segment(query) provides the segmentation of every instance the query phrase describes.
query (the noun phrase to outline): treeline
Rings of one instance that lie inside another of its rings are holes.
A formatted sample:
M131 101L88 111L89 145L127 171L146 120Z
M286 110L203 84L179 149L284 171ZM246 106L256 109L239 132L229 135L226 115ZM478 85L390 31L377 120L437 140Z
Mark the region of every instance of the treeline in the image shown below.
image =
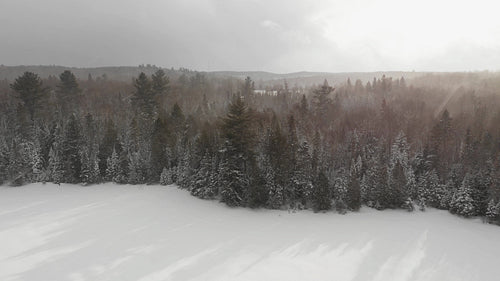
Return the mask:
M243 81L225 78L207 79L203 74L188 71L172 82L161 69L150 76L142 73L130 83L114 81L77 80L72 72L66 70L57 78L41 80L36 73L27 72L10 83L0 108L2 113L0 122L0 181L12 185L20 185L32 182L75 183L91 184L103 182L114 182L122 184L176 184L200 198L220 200L230 206L247 206L252 208L334 210L343 213L357 210L363 205L378 209L396 208L424 210L428 207L443 209L462 216L482 216L498 224L500 215L500 96L493 85L497 85L500 77L489 77L481 83L471 83L471 88L426 86L419 77L419 87L411 85L403 78L380 77L366 83L348 80L335 89L326 82L309 89L289 87L286 81L274 88L272 95L254 94L254 82L249 78Z

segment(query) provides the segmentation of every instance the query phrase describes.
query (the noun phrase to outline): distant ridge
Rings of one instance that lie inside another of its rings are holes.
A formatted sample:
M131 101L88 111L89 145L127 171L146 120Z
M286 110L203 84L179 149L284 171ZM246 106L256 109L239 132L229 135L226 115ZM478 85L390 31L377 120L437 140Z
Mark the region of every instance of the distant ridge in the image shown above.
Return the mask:
M405 79L409 79L427 74L428 72L381 71L375 72L343 72L339 73L319 72L311 72L305 71L281 74L263 71L209 71L211 72L198 71L207 75L207 77L233 77L239 79L243 79L249 76L260 86L265 86L283 82L286 79L289 85L296 85L305 86L322 83L326 78L330 84L344 83L349 77L354 85L355 79L360 79L365 83L372 80L375 77L379 78L383 75L396 78L405 77ZM86 68L59 66L54 65L8 66L0 65L0 80L7 80L11 81L23 74L26 71L36 72L40 77L45 78L52 76L56 77L65 70L69 70L73 72L78 79L85 80L91 75L93 79L105 77L110 80L129 81L135 77L141 72L151 75L161 67L155 66L117 66ZM177 79L182 73L190 71L184 70L167 68L163 68L167 75L173 79Z

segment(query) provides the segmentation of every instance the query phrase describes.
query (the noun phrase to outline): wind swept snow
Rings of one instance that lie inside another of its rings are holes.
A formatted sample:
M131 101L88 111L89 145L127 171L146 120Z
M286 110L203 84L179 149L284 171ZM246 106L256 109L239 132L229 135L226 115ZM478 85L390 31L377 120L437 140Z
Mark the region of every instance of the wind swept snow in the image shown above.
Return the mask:
M216 202L197 199L173 186L122 186L110 184L86 187L69 185L33 184L21 187L0 187L0 280L134 280L147 281L180 280L397 280L497 280L500 275L500 227L482 223L479 219L463 219L438 210L409 213L402 211L380 211L364 208L358 213L339 215L333 212L315 214L309 211L291 213L284 211L232 209Z

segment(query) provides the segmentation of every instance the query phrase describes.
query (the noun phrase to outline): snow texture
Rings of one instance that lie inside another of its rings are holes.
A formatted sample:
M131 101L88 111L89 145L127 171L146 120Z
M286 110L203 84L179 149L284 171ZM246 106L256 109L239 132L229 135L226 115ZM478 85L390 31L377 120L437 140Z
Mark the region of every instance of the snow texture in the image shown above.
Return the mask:
M151 281L174 280L337 280L440 280L497 280L500 275L498 264L500 249L500 227L483 223L478 219L464 219L439 210L429 209L425 212L384 211L362 208L360 212L340 215L333 212L321 213L302 211L295 213L276 210L256 210L226 207L221 203L196 199L187 192L172 186L122 186L111 184L82 187L73 185L34 184L20 187L0 187L0 280L130 280Z

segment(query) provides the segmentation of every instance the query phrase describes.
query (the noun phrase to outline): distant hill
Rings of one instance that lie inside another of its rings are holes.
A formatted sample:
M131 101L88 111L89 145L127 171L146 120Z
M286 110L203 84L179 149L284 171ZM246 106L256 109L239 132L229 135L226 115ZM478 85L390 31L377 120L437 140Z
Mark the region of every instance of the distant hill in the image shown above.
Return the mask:
M290 86L298 85L301 86L308 86L322 83L326 78L331 85L345 82L349 77L353 84L357 78L365 83L372 80L375 77L379 78L383 75L396 78L405 77L405 79L411 79L428 73L422 72L403 72L399 71L379 72L351 72L339 73L317 72L299 72L280 74L261 71L213 71L211 72L203 72L209 77L231 77L243 79L249 76L255 81L257 87L261 87L270 86L276 84L282 84L285 79ZM82 68L59 66L6 66L0 65L0 80L7 80L11 81L23 74L26 71L35 72L43 78L54 76L56 77L65 70L70 70L81 80L88 79L89 75L94 79L106 77L107 79L123 81L128 81L137 76L141 72L151 75L160 68L153 66L130 66L108 67ZM166 68L165 71L170 78L176 79L185 71Z

